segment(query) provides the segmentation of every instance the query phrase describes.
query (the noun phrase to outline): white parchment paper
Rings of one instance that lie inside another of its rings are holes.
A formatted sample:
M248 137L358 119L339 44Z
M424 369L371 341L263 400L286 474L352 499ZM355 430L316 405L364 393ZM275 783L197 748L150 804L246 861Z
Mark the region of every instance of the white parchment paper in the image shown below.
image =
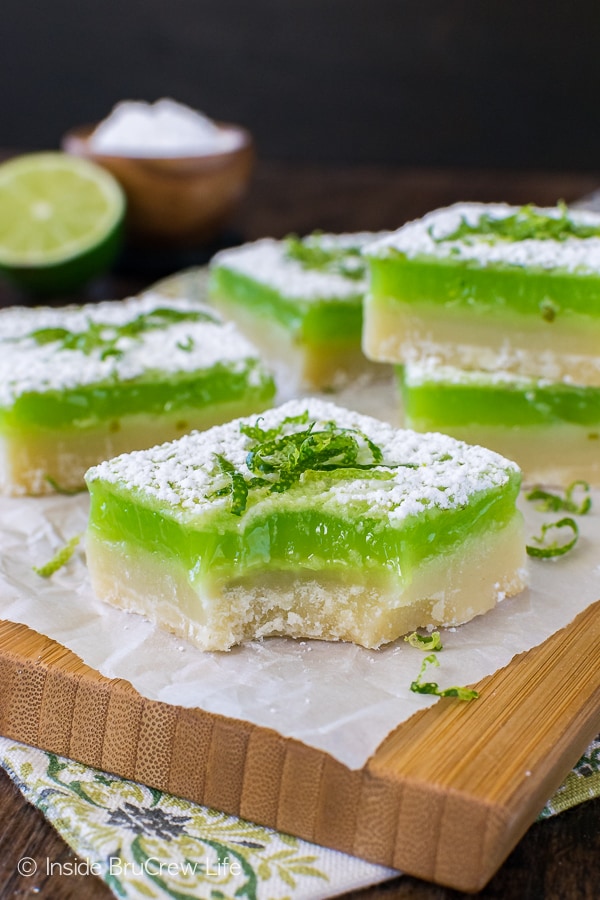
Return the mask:
M351 768L360 768L390 731L416 711L432 704L436 698L411 693L408 687L419 671L424 654L401 641L374 652L348 644L280 639L249 643L226 653L206 653L148 623L144 618L114 609L94 598L88 579L83 548L50 579L42 579L31 566L46 563L66 541L86 528L88 496L0 499L0 618L24 624L60 642L106 676L127 679L145 697L247 720L326 751ZM572 553L554 560L530 560L530 587L518 597L505 600L488 614L442 634L444 649L439 655L440 667L427 675L442 686L471 684L508 663L514 655L538 644L569 623L581 611L600 598L600 494L594 491L592 512L579 518L580 539ZM523 499L527 536L538 534L542 523L560 516L538 513ZM376 396L348 404L376 414L380 388L375 388Z

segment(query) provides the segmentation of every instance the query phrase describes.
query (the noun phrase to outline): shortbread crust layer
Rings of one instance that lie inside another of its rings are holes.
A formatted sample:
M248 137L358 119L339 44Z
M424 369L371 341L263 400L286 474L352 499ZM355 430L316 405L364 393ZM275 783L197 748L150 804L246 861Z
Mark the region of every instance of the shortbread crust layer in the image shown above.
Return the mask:
M257 397L253 403L251 396L243 400L214 404L209 409L183 408L160 417L136 414L105 420L85 429L15 431L0 437L0 493L15 496L48 494L56 491L71 492L83 490L85 472L100 461L134 449L140 449L173 439L194 429L204 430L229 419L247 413L249 405L258 411L268 403L264 397Z
M117 607L143 615L205 650L222 651L242 642L272 636L348 641L374 649L424 625L452 626L464 623L494 607L502 599L520 592L526 585L522 523L518 513L508 524L481 537L467 538L462 546L432 558L418 567L410 584L400 588L397 579L358 569L260 572L212 584L205 582L200 592L190 583L189 571L176 560L167 562L126 542L106 542L93 533L86 540L87 562L97 596Z
M368 296L365 300L365 320L363 334L363 350L370 358L389 363L418 363L428 359L436 359L440 365L493 372L504 371L532 378L542 378L556 381L571 379L579 384L594 387L600 386L600 322L584 323L559 336L536 318L490 317L465 316L461 313L432 303L408 304L397 298Z

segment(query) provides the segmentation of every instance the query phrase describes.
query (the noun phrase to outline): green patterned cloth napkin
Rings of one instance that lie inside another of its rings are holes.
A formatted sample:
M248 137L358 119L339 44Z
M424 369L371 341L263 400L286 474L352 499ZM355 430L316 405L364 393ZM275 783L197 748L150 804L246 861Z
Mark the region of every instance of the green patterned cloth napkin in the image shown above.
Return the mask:
M80 859L88 862L86 870L103 878L116 896L130 900L204 898L212 900L318 900L387 880L397 872L265 828L46 752L0 737L0 762L27 800L40 809Z
M0 738L0 763L27 799L44 814L91 872L104 879L116 897L139 900L177 898L209 898L213 900L319 900L390 879L397 872L244 821L176 797L5 738ZM600 734L544 809L540 818L546 818L600 794Z

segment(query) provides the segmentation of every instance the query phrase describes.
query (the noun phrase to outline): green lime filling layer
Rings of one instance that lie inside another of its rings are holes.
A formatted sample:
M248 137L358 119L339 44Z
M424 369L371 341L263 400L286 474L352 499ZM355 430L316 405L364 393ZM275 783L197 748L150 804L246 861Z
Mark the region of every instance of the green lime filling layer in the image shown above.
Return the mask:
M251 515L241 519L219 505L211 514L201 515L191 522L179 521L178 512L135 496L126 489L97 480L90 482L91 506L89 528L97 539L135 552L136 547L161 559L175 561L187 570L190 583L219 582L253 573L336 570L340 573L369 570L375 575L389 575L408 585L415 569L429 558L459 547L466 540L488 531L501 529L513 519L520 480L519 472L511 472L509 482L502 487L476 493L468 505L453 509L435 509L407 518L396 528L385 519L358 515L348 519L319 510L319 484L313 484L307 494L300 486L279 497L277 510L272 506L263 514L254 506Z
M233 403L246 398L251 406L258 402L268 404L275 395L275 385L271 377L259 371L257 361L250 360L236 371L226 365L218 365L208 370L182 372L168 376L162 371L146 372L144 376L130 381L87 385L65 390L25 393L18 397L12 407L0 409L0 429L4 432L14 431L79 430L91 428L102 422L130 415L142 414L158 416L184 410L209 408L213 404Z
M362 293L347 298L300 300L282 296L278 291L243 274L218 265L212 270L209 291L212 297L238 304L258 317L274 320L302 340L311 343L335 340L343 340L360 344L362 328Z
M533 427L542 425L573 424L587 427L600 425L600 388L575 386L566 384L520 383L499 383L487 380L482 373L480 383L451 383L434 380L416 384L407 384L401 367L397 367L397 373L407 422L413 427L419 422L419 428L443 430L444 426L463 425L490 425L508 427Z
M562 317L582 320L587 323L600 320L600 276L589 274L575 274L558 271L551 272L498 265L483 267L475 262L448 258L438 259L409 258L398 252L390 251L389 257L381 258L370 258L371 276L371 295L374 301L393 299L416 306L421 304L469 313L470 317L476 317L478 313L497 315L498 321L506 322L509 314L519 317L532 317L551 324Z

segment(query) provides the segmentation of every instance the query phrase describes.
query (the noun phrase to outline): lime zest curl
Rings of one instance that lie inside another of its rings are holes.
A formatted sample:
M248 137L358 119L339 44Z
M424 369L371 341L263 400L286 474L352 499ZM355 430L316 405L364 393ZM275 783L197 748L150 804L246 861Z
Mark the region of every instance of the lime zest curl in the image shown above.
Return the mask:
M462 701L470 701L478 698L479 694L476 690L463 687L455 686L441 690L436 682L424 681L423 680L427 667L431 665L439 667L439 661L436 655L432 653L423 660L418 676L410 685L410 690L416 693L434 695L440 697L449 697L458 699Z
M579 534L579 530L577 524L573 518L569 517L565 517L555 522L542 525L540 536L533 537L533 540L540 546L526 545L527 554L532 557L545 559L558 557L564 555L574 548L578 540ZM561 529L568 528L572 531L573 536L571 540L561 544L556 541L549 544L545 544L547 533L553 529Z
M41 577L48 578L61 568L67 564L73 555L81 539L82 534L77 534L72 538L46 563L39 567L33 565L33 571Z
M245 462L251 474L249 480L221 455L214 455L218 469L228 482L210 496L232 496L231 513L240 516L246 510L250 489L267 487L270 493L282 493L299 483L301 479L313 472L332 473L343 470L365 473L370 477L379 477L382 470L392 470L402 467L417 469L417 463L384 463L382 450L364 433L358 429L337 426L332 420L318 425L317 421L309 421L308 410L298 415L286 418L274 428L267 429L261 426L262 417L257 418L254 424L240 424L240 432L250 440Z
M545 512L550 511L554 512L563 511L579 515L586 515L592 507L591 490L589 483L581 479L572 482L565 490L564 496L536 487L526 494L525 499L529 501L542 501L536 506L537 510ZM578 503L574 498L574 493L581 488L583 492L583 498Z
M82 492L84 489L83 487L69 488L62 487L51 475L45 475L44 479L54 492L66 496L73 496Z
M414 632L404 636L404 641L409 643L412 646L425 652L430 651L439 651L443 649L440 633L438 631L434 631L430 634L426 635L422 635L417 632Z

